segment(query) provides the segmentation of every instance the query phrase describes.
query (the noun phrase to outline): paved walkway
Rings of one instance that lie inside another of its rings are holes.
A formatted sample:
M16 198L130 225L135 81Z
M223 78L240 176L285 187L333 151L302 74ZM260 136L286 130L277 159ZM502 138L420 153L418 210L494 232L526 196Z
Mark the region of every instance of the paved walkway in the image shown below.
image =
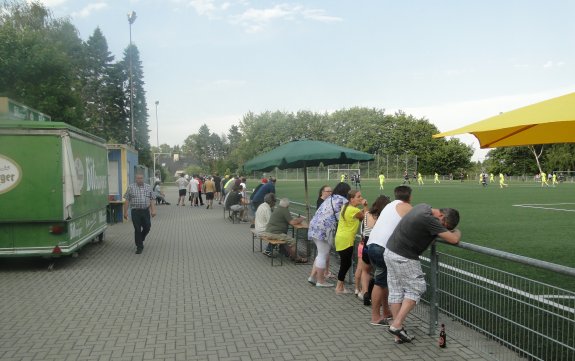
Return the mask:
M211 209L160 205L142 255L136 256L131 223L109 226L105 243L87 245L76 258L59 259L54 271L46 272L47 261L0 259L0 360L337 360L484 360L479 354L450 339L448 349L438 349L436 337L426 336L426 324L414 317L407 320L408 329L417 339L411 344L395 345L392 338L383 328L368 325L370 310L352 295L335 295L333 289L317 289L306 282L311 266L286 263L281 267L270 267L270 259L259 253L252 253L249 225L225 223L221 206ZM168 189L168 199L173 200L175 191Z

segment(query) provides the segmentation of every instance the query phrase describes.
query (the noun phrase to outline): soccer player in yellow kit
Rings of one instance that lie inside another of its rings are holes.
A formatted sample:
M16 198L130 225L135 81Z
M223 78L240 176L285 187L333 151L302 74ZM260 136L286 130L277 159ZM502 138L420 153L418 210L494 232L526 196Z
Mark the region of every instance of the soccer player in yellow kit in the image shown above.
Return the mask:
M421 173L418 172L417 177L418 186L419 185L424 185L424 183Z
M341 174L340 179L340 181L342 184L345 180L345 174Z
M554 173L553 172L552 179L552 184L554 187L557 183L558 185L557 177L558 176Z
M548 187L549 187L548 181L547 178L547 174L545 172L541 172L540 174L541 178L541 187L545 186Z
M509 185L505 183L505 179L503 173L500 173L499 176L499 182L500 188L506 187Z
M494 178L494 174L492 173L490 173L489 183L493 183L495 182Z
M435 172L434 177L434 184L436 183L440 183L439 176L437 172Z
M380 173L379 178L380 190L384 190L385 176L383 173Z

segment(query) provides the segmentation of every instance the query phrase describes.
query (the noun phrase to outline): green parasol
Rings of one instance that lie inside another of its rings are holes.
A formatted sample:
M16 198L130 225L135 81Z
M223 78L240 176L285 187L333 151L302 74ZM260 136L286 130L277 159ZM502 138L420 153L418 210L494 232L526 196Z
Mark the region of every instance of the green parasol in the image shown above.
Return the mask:
M328 142L308 140L295 140L280 146L266 153L260 155L246 162L243 167L245 171L249 172L254 171L270 171L276 168L283 169L288 169L303 168L304 172L305 197L306 205L307 218L310 219L307 175L307 167L313 166L339 164L350 164L358 162L364 162L373 160L374 158L371 154L340 146Z

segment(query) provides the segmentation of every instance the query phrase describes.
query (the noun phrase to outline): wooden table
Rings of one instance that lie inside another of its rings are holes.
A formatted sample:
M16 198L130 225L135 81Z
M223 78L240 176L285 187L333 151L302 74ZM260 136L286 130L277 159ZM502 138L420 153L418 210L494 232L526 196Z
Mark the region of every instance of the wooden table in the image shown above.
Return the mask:
M305 233L305 240L307 241L306 250L306 257L309 262L310 253L311 253L309 240L307 239L307 235L309 227L309 224L304 219L304 221L300 223L295 225L291 225L292 229L292 236L295 240L296 253L297 253L298 235L299 237L300 231L306 232ZM296 254L296 259L297 259L297 255Z

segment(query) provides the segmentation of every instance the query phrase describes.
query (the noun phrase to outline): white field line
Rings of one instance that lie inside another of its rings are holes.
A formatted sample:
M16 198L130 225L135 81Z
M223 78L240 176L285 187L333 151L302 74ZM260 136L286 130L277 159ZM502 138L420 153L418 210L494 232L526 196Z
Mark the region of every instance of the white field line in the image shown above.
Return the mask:
M561 203L553 203L535 204L524 204L527 205L541 206L550 205L575 205L575 203L573 202L565 202Z
M479 276L467 271L464 271L453 266L450 266L440 262L439 266L449 270L451 270L460 274L500 288L517 294L518 295L535 300L542 303L559 309L565 311L575 314L575 308L571 308L552 301L548 300L548 298L570 298L575 296L564 295L560 297L556 295L538 295L532 294L490 279L480 276ZM430 258L420 257L429 262L430 262Z
M531 208L558 211L575 212L575 209L554 208L547 206L556 206L567 205L571 205L575 204L575 203L553 203L551 204L522 204L512 205L515 207Z
M540 295L540 297L554 299L575 299L575 296L565 295L555 295L549 294L551 295Z

